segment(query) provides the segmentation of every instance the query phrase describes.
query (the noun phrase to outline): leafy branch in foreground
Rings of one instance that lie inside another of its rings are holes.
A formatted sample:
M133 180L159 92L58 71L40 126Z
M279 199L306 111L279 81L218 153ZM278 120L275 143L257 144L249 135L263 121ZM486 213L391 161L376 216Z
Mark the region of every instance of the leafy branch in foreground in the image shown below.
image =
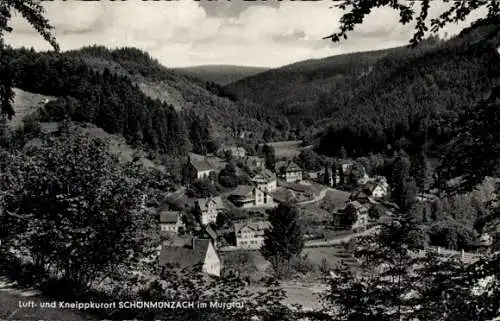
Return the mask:
M4 43L4 35L13 31L12 27L8 26L12 16L14 10L20 13L23 17L57 52L60 49L52 33L53 28L49 23L48 19L44 16L45 10L38 0L2 0L0 3L0 88L0 114L3 121L12 119L15 112L12 106L14 95L13 88L13 72L5 62Z
M499 286L500 274L498 270L499 255L480 257L475 261L467 263L458 257L444 257L431 251L421 251L422 246L415 243L412 235L419 228L409 219L403 217L392 223L383 225L379 233L358 239L354 253L359 261L359 266L351 267L343 264L335 269L332 277L329 281L330 289L322 295L324 314L332 315L338 320L352 321L371 320L397 321L408 320L449 321L454 320L473 320L490 321L500 313Z
M20 13L35 30L57 51L60 49L52 33L53 29L48 20L44 15L45 11L40 1L32 0L2 0L0 3L0 47L3 47L3 37L5 33L9 33L13 31L12 27L9 26L9 21L12 17L12 11L15 10Z
M482 8L487 7L487 18L498 18L500 14L500 3L496 0L481 0L455 1L445 10L440 14L429 21L428 16L431 4L431 0L412 1L374 0L342 0L334 6L346 11L340 19L340 31L324 37L338 43L342 38L346 39L349 32L353 31L356 26L362 24L367 16L376 8L387 7L393 9L399 13L399 22L404 25L416 20L414 36L410 39L411 46L416 46L424 37L429 31L436 33L448 24L463 21L473 13ZM444 3L450 3L450 0L445 0Z

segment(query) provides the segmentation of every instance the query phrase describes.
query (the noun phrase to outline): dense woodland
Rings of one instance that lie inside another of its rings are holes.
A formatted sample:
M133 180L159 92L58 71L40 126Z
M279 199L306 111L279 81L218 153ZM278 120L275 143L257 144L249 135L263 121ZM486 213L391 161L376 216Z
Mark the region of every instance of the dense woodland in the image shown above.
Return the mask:
M4 68L13 76L13 85L27 91L58 97L56 101L48 103L41 114L43 121L60 121L66 118L76 121L93 123L110 133L123 135L131 145L141 145L153 151L171 155L182 155L191 150L198 153L212 152L216 149L217 143L229 138L243 130L257 132L259 127L266 127L264 119L272 119L259 108L249 108L217 84L184 78L168 71L142 51L132 48L117 49L113 51L97 46L62 54L51 52L40 53L27 49L7 50L4 54ZM146 94L139 84L161 82L180 82L179 77L184 80L182 94L192 100L196 100L197 104L186 103L186 108L177 108L159 97L152 97ZM221 137L220 131L227 130Z
M257 102L282 112L287 116L291 128L302 131L309 126L319 133L318 152L338 157L344 149L350 156L363 156L371 152L385 152L389 147L396 150L409 144L419 148L425 144L428 152L438 154L453 134L453 122L463 112L488 95L490 90L498 81L500 74L500 62L496 49L499 43L498 24L488 24L463 31L458 37L445 41L435 37L428 39L415 48L401 48L333 57L315 61L307 61L270 71L232 84L227 87L242 96L249 95Z

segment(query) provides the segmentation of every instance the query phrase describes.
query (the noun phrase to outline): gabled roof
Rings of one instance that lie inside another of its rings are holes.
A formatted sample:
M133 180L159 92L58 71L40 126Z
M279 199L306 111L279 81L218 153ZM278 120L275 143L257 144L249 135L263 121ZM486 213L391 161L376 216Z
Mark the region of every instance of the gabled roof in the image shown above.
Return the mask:
M242 228L247 227L251 229L256 231L260 230L264 230L270 228L271 224L267 221L250 221L252 222L234 223L234 233L238 233Z
M196 159L191 159L190 162L193 167L198 171L206 171L215 170L214 166L209 162L205 159L200 159L202 160Z
M236 189L231 192L231 196L246 196L253 192L254 187L249 185L239 185Z
M223 159L216 157L212 156L206 158L205 161L212 166L212 168L220 170L224 168L227 164Z
M160 213L160 223L177 223L179 217L181 213L178 211L163 211L161 212Z
M163 245L160 254L159 258L159 262L161 266L170 265L176 266L182 269L191 268L199 264L203 264L211 241L207 239L194 239L192 245L179 246L175 245Z
M220 196L215 197L203 198L197 199L197 204L203 211L203 209L207 209L210 202L214 202L215 204L216 209L223 209L224 207L222 200Z
M252 180L256 180L262 177L262 179L269 181L276 180L276 175L269 170L267 169L265 169L253 176Z
M364 185L363 189L369 191L371 193L380 185L377 182L371 181L369 182L368 182Z
M356 209L360 209L365 207L359 202L357 201L353 201L349 203L348 206L350 205L354 207Z
M351 199L366 199L370 197L367 193L362 190L360 190L353 192L351 195Z
M288 172L297 171L302 171L302 169L294 162L289 162L286 168L287 173Z

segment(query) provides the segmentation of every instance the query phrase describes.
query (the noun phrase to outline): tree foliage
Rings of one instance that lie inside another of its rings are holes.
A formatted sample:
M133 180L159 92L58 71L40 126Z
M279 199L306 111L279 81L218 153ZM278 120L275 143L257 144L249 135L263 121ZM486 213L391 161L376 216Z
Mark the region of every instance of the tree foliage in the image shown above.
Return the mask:
M9 24L12 17L12 12L17 12L57 51L59 51L59 47L52 33L53 28L44 15L44 8L37 0L25 0L21 1L15 0L5 0L0 3L0 93L0 115L2 118L0 121L11 120L15 113L12 105L14 97L13 86L13 68L6 63L7 56L5 50L4 35L13 31Z
M464 2L455 2L436 16L429 20L428 16L431 3L429 0L403 2L386 0L366 0L362 1L354 0L342 0L334 6L345 11L340 20L340 31L325 37L335 42L348 38L347 34L353 31L357 25L361 25L369 14L375 9L383 7L388 7L393 9L399 13L399 22L404 25L409 23L415 21L415 32L413 36L410 40L410 45L415 46L424 39L428 32L436 33L448 24L463 21L480 8L487 7L487 18L497 18L500 14L500 7L497 1L493 0L475 0Z
M266 144L263 148L263 153L264 157L265 167L270 170L275 170L276 164L275 152L273 148Z
M87 285L98 277L111 274L136 251L142 251L143 239L141 235L152 225L143 209L143 197L148 194L153 182L148 180L149 175L136 165L121 163L116 156L109 153L105 142L99 139L92 139L81 133L63 133L61 137L46 137L42 146L24 153L18 152L2 157L0 186L2 191L0 201L3 212L2 224L9 227L2 240L4 246L16 248L32 260L36 266L79 284Z
M294 257L300 254L304 245L304 241L300 223L298 210L290 205L286 204L280 204L269 216L269 220L271 227L265 232L264 239L264 244L261 250L263 256L272 262L281 261L289 261Z
M232 188L236 187L239 183L239 179L237 174L236 171L236 167L233 162L229 162L221 171L219 174L218 178L219 182L223 187Z
M405 211L411 208L415 201L416 193L416 184L414 178L410 176L411 164L409 156L402 150L396 157L393 163L392 170L391 180L390 182L392 186L392 196L398 205Z

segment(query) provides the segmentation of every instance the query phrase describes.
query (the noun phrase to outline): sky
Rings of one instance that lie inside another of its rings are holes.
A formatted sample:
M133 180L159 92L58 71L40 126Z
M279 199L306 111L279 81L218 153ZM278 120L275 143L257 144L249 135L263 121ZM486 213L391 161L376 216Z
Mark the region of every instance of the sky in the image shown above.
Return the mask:
M365 22L351 33L348 40L337 43L321 39L337 30L342 10L332 7L335 2L326 0L306 2L269 0L265 1L221 0L211 1L207 0L149 1L132 0L122 1L56 1L43 1L48 19L54 27L54 33L62 50L69 50L95 44L111 48L127 46L141 48L167 67L180 67L200 65L232 65L276 67L303 60L321 58L345 53L388 48L407 44L413 33L412 25L403 26L399 24L396 12L386 8L376 9L367 18ZM51 48L19 14L15 14L10 24L14 31L6 36L6 42L15 47L33 47L37 50L47 50ZM440 36L456 34L473 19L482 16L484 12L479 12L460 24L453 24L440 32ZM431 18L444 9L446 5L439 0L432 0Z

